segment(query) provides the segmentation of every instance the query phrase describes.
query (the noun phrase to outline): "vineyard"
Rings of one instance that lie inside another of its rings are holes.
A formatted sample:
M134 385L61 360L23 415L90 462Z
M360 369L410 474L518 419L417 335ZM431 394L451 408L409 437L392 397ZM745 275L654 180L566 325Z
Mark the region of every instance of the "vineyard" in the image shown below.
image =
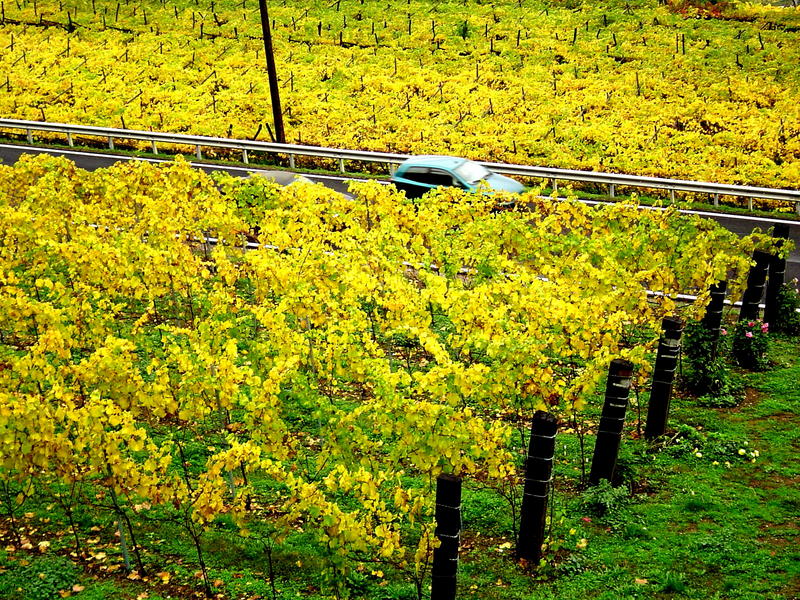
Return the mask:
M587 450L597 426L598 392L612 358L625 358L636 366L633 385L637 395L647 389L662 317L677 313L690 320L701 315L712 283L729 276L732 296L739 295L753 249L771 250L769 238L756 234L741 239L700 218L622 204L592 208L571 200L545 200L529 193L532 212L493 211L494 199L445 189L414 202L375 182L352 184L353 201L317 185L299 183L282 189L261 178L208 177L182 161L160 166L130 162L90 174L63 159L29 157L0 171L0 498L4 512L0 580L8 569L30 564L13 553L28 550L70 557L96 574L149 583L148 592L211 594L240 598L282 598L280 589L310 597L426 597L433 547L433 488L440 473L459 475L483 501L511 516L518 509L527 426L536 409L546 409L568 426L562 460L568 487L583 484ZM221 553L263 563L257 588L245 589L210 557ZM579 558L586 539L561 552L553 537L548 561L566 565ZM712 469L713 452L700 462L703 434L695 431L690 457ZM699 294L698 303L677 308L674 295L687 291ZM491 568L515 568L503 551L502 543ZM742 451L726 458L745 466L758 455ZM42 538L42 528L56 531L55 542Z
M800 182L800 141L798 9L752 5L698 7L686 2L545 3L532 0L506 0L491 3L413 0L310 2L280 0L269 5L288 141L316 145L416 153L445 153L485 160L793 188ZM256 0L205 0L162 2L91 0L4 0L0 17L0 114L9 117L246 138L270 136L271 110Z

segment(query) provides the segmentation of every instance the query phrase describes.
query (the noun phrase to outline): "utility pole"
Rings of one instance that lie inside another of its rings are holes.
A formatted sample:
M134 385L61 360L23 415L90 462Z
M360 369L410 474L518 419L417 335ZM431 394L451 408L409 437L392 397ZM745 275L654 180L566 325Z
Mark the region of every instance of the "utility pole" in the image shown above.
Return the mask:
M277 143L286 143L280 99L278 86L278 82L273 50L270 24L267 4L266 0L259 0L259 5L264 45L268 74L269 85L276 139Z

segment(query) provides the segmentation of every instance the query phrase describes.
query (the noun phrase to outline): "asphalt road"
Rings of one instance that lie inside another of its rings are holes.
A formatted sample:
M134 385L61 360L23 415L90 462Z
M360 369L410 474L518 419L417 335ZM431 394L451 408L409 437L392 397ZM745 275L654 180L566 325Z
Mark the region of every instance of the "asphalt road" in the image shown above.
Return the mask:
M691 211L705 217L713 219L729 230L741 236L746 235L758 228L765 230L777 222L784 222L790 225L789 237L795 242L795 247L787 260L786 279L800 278L800 222L776 219L735 215L724 215L717 213ZM79 167L89 170L106 167L120 160L130 160L134 158L128 156L98 153L87 151L71 151L59 149L46 149L41 147L6 144L0 144L0 163L8 165L15 163L23 153L45 153L64 156L74 161ZM303 175L308 179L321 183L341 193L347 193L348 182L357 178L343 176L313 175ZM261 169L192 162L197 166L209 172L222 170L234 175L242 176L254 172L270 173ZM165 162L160 159L140 158L152 162Z

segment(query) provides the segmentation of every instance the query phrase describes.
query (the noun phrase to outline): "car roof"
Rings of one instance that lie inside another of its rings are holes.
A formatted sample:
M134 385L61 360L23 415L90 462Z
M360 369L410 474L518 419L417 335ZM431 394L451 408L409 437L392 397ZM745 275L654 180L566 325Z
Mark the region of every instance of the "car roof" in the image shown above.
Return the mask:
M409 167L436 167L453 170L468 160L466 159L457 157L438 155L423 155L411 157L401 164L401 168L405 169Z

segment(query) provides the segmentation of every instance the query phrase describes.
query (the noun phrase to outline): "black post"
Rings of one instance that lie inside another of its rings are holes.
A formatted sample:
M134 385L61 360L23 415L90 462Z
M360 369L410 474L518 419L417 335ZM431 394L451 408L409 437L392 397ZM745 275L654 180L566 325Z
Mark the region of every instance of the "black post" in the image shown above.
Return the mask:
M431 600L455 600L456 592L459 547L461 523L461 477L446 474L442 474L437 479L436 502L435 514L436 524L435 534L441 543L439 547L434 549L432 571Z
M525 464L525 477L524 490L521 509L519 535L517 542L517 557L524 559L535 565L540 562L542 554L541 549L544 539L548 499L551 485L555 439L558 426L556 418L552 414L542 411L536 411L532 423L528 452Z
M727 281L723 280L710 286L710 301L707 307L701 322L706 329L719 332L721 326L724 303L727 287Z
M757 263L750 268L747 280L747 286L742 299L742 304L739 317L739 321L747 321L759 319L759 304L763 294L768 272L769 266L772 256L762 251L756 250L753 254L753 260Z
M622 359L614 359L610 364L605 396L605 400L599 425L589 480L590 485L597 485L601 479L612 481L616 464L627 407L633 369L632 363Z
M666 429L675 372L680 352L680 342L683 329L683 321L677 317L665 317L662 321L662 334L659 344L654 369L645 430L645 437L651 440L664 434Z
M766 292L764 318L764 322L774 326L779 329L777 321L778 315L778 295L780 290L784 283L786 266L786 260L775 255L772 255L769 265ZM782 223L776 223L774 227L773 237L780 239L778 243L782 246L784 242L789 236L789 225Z
M286 143L276 70L268 11L266 0L259 0L259 5L266 60L272 108L276 139L277 143Z

